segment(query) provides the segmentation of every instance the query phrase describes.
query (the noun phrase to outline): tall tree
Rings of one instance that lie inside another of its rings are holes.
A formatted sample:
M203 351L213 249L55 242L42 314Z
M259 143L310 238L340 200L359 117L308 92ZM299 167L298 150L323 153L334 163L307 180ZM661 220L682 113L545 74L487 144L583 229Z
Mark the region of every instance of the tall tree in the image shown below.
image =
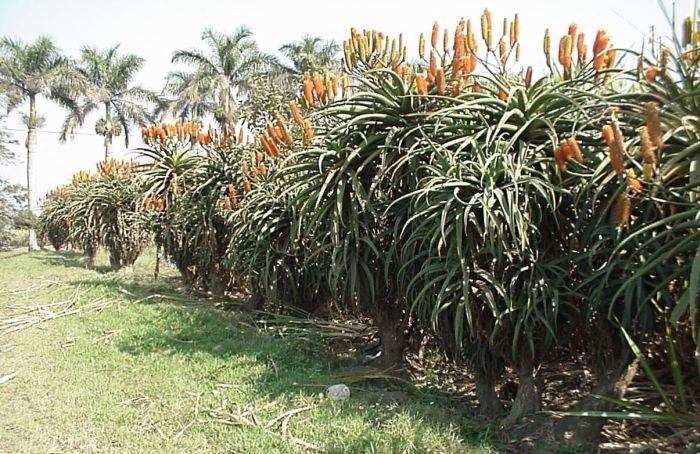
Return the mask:
M104 50L87 47L82 49L78 70L85 81L82 100L78 108L71 111L65 120L62 129L61 140L65 141L68 135L73 135L76 127L82 125L87 115L101 108L105 115L95 123L95 132L104 137L105 159L111 159L113 138L124 134L125 146L129 146L130 126L135 125L143 126L153 120L149 107L160 102L157 94L140 86L132 85L134 77L144 64L144 59L132 54L118 55L118 45Z
M8 112L28 102L28 113L23 117L27 128L26 148L27 152L27 196L29 213L35 216L38 212L38 198L35 193L37 146L37 129L44 120L37 112L37 101L40 96L46 97L72 110L76 107L73 96L81 87L81 81L70 62L62 56L59 50L49 38L39 37L34 43L26 44L18 40L5 37L0 40L0 91L6 96ZM29 228L29 251L39 250L34 229Z
M166 87L175 98L171 105L177 106L172 113L200 115L207 109L221 126L238 119L238 107L250 87L251 77L258 73L268 71L279 66L276 58L259 50L256 42L252 37L252 33L246 26L241 26L229 35L221 34L207 28L201 38L208 48L204 51L196 50L180 50L173 52L172 63L184 63L193 67L193 73L170 73Z
M331 40L324 41L319 37L304 35L300 41L292 43L288 43L280 47L279 51L290 60L292 66L285 66L292 74L301 74L306 71L321 71L326 69L330 69L338 65L337 57L340 50L340 46L335 41Z

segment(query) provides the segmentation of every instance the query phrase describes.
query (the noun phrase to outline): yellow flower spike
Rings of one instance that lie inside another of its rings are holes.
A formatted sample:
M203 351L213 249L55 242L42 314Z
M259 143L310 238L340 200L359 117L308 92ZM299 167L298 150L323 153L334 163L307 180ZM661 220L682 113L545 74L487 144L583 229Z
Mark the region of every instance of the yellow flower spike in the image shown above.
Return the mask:
M419 39L419 56L422 60L423 59L425 58L425 39L423 33L421 33Z
M514 36L515 34L514 42L518 42L519 40L519 15L515 13L513 24Z
M515 50L516 48L515 54L515 58L516 62L519 62L520 60L520 43L516 43L516 45Z
M349 78L348 74L344 73L341 80L342 88L343 98L346 98L348 93L349 85Z
M547 63L549 64L551 52L551 41L550 36L549 29L546 29L543 41L543 50L546 57Z
M514 26L514 22L511 22L510 26L509 37L509 43L511 47L511 48L515 45L516 39L515 40Z
M687 46L692 43L693 37L693 21L691 17L687 17L684 19L681 43L683 47Z
M645 180L652 180L654 176L654 168L652 164L644 164L643 167L643 175Z
M504 18L503 21L503 26L502 33L501 37L505 37L508 35L509 29L509 23L507 18Z
M525 75L524 80L524 84L527 89L531 86L533 69L532 66L528 66Z
M564 69L565 75L566 80L568 73L568 71L571 65L571 36L567 34L562 37L560 41L559 46L558 60Z
M467 45L469 46L470 50L475 51L475 50L472 46L473 35L472 24L470 19L468 19L466 23L466 31L465 33Z
M446 28L444 31L443 38L443 48L444 54L448 54L447 53L449 50L449 32Z

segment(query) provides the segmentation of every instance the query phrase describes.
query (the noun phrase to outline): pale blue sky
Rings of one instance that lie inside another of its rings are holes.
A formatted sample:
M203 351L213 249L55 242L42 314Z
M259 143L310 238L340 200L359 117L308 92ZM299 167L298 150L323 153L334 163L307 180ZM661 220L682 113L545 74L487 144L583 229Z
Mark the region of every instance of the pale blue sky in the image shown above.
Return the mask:
M31 41L43 34L50 36L67 55L77 56L82 45L105 47L120 44L123 52L135 53L147 60L136 82L159 92L166 73L171 69L170 58L173 50L201 46L200 38L203 29L209 26L221 32L230 32L243 23L250 27L263 50L274 53L284 43L297 40L306 33L342 41L348 35L350 27L376 29L392 36L404 31L409 53L417 53L417 39L420 32L429 32L435 20L452 31L461 17L472 18L476 25L485 6L491 10L496 25L505 17L519 12L521 25L522 63L542 66L541 44L544 28L550 27L554 42L565 33L570 22L575 21L586 34L590 49L597 29L606 28L616 46L639 48L651 25L666 35L668 28L656 0L587 0L577 1L533 0L528 2L511 0L483 1L380 1L376 0L318 1L274 1L270 0L238 1L191 0L185 1L24 0L0 0L0 34ZM87 120L86 124L73 141L60 145L57 133L66 113L46 100L41 100L37 108L48 120L39 135L38 193L42 194L53 187L68 181L73 173L86 168L93 169L104 153L101 137L94 135L94 122L100 117L96 114ZM12 131L20 145L13 146L19 157L15 164L0 168L0 176L22 184L26 183L24 149L25 132ZM10 128L22 128L19 114L25 110L24 106L9 117L5 125ZM677 15L682 18L688 15L693 0L678 0ZM126 156L123 138L115 138L114 150L118 156ZM130 147L140 146L139 138L135 137Z

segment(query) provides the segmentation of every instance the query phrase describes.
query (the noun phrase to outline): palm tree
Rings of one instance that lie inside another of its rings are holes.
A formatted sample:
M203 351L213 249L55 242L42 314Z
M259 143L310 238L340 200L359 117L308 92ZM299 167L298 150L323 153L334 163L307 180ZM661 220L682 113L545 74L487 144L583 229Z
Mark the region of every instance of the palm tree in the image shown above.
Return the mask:
M333 68L338 62L336 58L340 50L340 46L333 40L324 41L319 37L306 35L298 42L292 43L288 43L280 47L279 51L292 62L292 66L286 68L292 73L297 74L301 74L307 71L320 71Z
M163 90L163 95L175 97L170 101L164 104L162 109L159 109L157 113L164 116L170 115L186 119L192 119L204 117L207 113L214 111L215 106L206 86L202 84L193 83L193 80L198 78L197 73L190 73L182 71L171 71L166 78L166 83Z
M239 103L247 93L251 76L258 73L268 71L279 66L276 58L259 50L250 30L242 25L230 35L221 34L207 28L201 38L207 46L207 51L193 50L180 50L173 52L172 63L184 63L194 67L193 73L169 73L166 90L175 96L173 112L184 113L191 115L201 115L205 110L212 114L220 126L236 120Z
M29 112L24 117L24 121L27 126L27 196L29 213L35 216L38 212L38 199L34 192L36 173L37 143L37 128L43 123L43 118L37 114L37 101L39 96L43 96L75 111L75 103L72 96L81 86L81 81L70 62L62 56L59 50L49 38L39 37L34 43L26 44L18 40L5 37L0 40L0 91L6 96L8 113L28 101ZM35 231L29 228L28 247L30 251L38 250Z
M64 121L60 140L65 141L68 135L73 135L76 127L82 125L87 115L103 107L105 115L95 123L95 133L104 136L105 159L111 159L113 137L124 134L125 146L129 146L130 126L135 124L142 126L154 120L147 108L149 104L159 104L160 100L155 93L140 86L132 85L133 78L142 67L145 60L133 54L118 55L118 45L104 50L87 47L83 48L78 70L85 81L84 100L77 109L72 110Z

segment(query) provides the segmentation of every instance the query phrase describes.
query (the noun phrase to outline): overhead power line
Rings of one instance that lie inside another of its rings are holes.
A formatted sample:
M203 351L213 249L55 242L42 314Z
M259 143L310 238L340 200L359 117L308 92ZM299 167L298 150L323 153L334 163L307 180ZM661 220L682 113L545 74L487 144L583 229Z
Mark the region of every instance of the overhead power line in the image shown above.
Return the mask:
M86 132L74 132L76 133L68 134L69 135L77 135L96 136L100 136L99 134ZM42 129L36 129L37 132L53 134L61 134L61 131L54 131ZM19 128L7 127L6 130L11 131L22 132L26 132L28 128Z

